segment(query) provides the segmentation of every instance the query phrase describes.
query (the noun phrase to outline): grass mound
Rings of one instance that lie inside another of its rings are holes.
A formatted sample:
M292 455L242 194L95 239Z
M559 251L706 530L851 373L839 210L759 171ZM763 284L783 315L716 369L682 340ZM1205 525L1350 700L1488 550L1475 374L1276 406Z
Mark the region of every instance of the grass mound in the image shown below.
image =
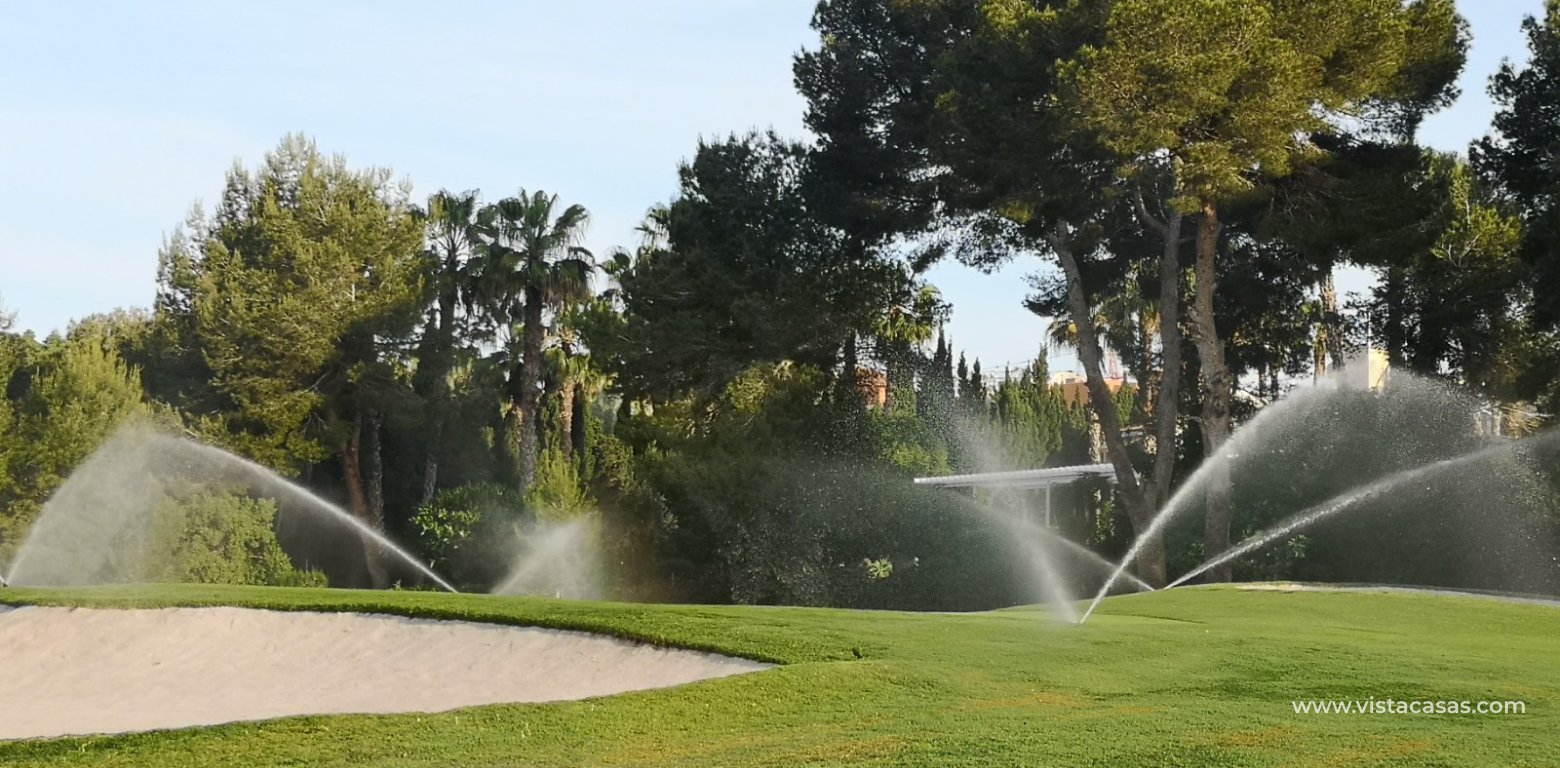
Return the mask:
M68 591L6 590L4 603L125 607L225 605L287 610L356 611L576 629L781 663L780 669L671 689L561 704L492 706L437 715L314 717L173 732L0 745L0 762L9 765L541 765L1044 765L1079 766L1552 765L1560 719L1560 608L1431 595L1190 589L1113 598L1084 627L1053 624L1027 608L961 616L782 608L626 605L427 593L161 586ZM1295 714L1293 700L1370 700L1521 700L1527 708L1521 715Z

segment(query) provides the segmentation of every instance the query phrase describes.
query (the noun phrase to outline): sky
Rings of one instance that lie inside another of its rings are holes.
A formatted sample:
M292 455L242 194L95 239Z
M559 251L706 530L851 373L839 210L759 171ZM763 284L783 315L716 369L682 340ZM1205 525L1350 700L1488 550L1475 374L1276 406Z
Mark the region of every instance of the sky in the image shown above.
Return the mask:
M587 206L593 217L586 244L599 253L635 243L634 228L648 207L674 194L677 163L691 155L699 139L761 128L804 139L803 102L792 87L791 56L818 43L808 24L814 0L524 0L435 4L397 0L241 2L225 0L7 3L0 31L0 304L40 337L90 313L151 304L158 246L197 201L213 204L234 161L252 166L288 132L308 133L327 152L344 154L352 165L389 167L412 182L418 200L439 189L480 189L489 200L540 188ZM989 276L950 262L934 266L928 276L955 308L948 331L955 345L991 373L1032 360L1043 345L1045 321L1022 309L1029 274L1052 266L1032 256ZM1459 103L1425 122L1420 139L1431 147L1459 151L1487 131L1493 110L1484 89L1503 59L1525 57L1520 19L1541 12L1543 0L1458 0L1474 34ZM1342 291L1366 290L1370 276L1357 271L1341 277ZM1056 354L1052 370L1075 366L1070 355Z

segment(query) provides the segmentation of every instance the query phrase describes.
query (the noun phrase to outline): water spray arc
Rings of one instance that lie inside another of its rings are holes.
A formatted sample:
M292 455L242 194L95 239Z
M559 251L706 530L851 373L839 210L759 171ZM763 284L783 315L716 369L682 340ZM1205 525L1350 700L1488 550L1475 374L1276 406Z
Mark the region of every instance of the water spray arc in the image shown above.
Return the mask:
M1029 520L1020 519L1005 515L984 505L978 505L988 514L1013 528L1016 532L1042 539L1049 544L1058 546L1084 558L1089 563L1098 566L1108 574L1114 571L1115 564L1088 548L1044 526ZM1121 575L1130 582L1137 591L1155 591L1154 587L1134 574L1126 573Z
M451 593L458 591L429 567L348 512L257 463L193 440L170 436L133 425L119 431L73 472L45 505L3 578L10 584L47 586L89 584L143 555L133 545L140 528L148 527L161 490L159 474L181 473L189 479L236 478L249 487L292 502L308 514L349 530Z
M1182 585L1211 569L1240 557L1265 545L1348 509L1357 504L1433 474L1494 457L1512 453L1526 443L1513 442L1497 445L1458 457L1443 460L1421 467L1399 472L1360 488L1346 492L1285 519L1272 529L1254 534L1228 551L1197 566L1166 586L1170 588Z
M1560 436L1554 432L1513 439L1498 437L1479 427L1473 417L1482 402L1444 383L1399 373L1385 389L1352 385L1337 375L1298 390L1264 410L1235 433L1217 456L1209 458L1167 502L1119 563L1115 573L1083 612L1083 622L1094 612L1116 579L1123 575L1147 538L1159 534L1205 493L1211 470L1242 469L1237 475L1261 477L1278 469L1289 474L1325 473L1349 465L1325 461L1317 465L1293 463L1305 456L1334 456L1333 451L1368 448L1370 456L1384 460L1377 477L1361 476L1356 484L1340 492L1331 488L1321 502L1305 505L1303 509L1204 562L1172 581L1166 588L1186 584L1206 572L1340 513L1362 510L1364 503L1483 461L1518 455L1526 448L1547 445ZM1543 482L1531 465L1514 477ZM1525 507L1501 507L1512 514L1521 514ZM1544 509L1541 502L1523 501L1534 510ZM1490 473L1477 473L1471 477L1484 478Z
M569 521L544 523L523 534L516 530L518 548L510 571L490 592L496 595L536 595L568 599L600 599L605 596L598 551L593 545L596 521L588 517L579 517Z
M448 592L455 593L459 591L419 560L356 517L299 485L290 482L263 466L214 447L179 438L158 435L156 439L201 452L216 461L230 461L253 478L255 482L279 489L285 494L304 502L308 508L320 510L336 522L351 528L357 533L393 555L405 564L410 566Z
M1146 542L1157 536L1184 510L1190 508L1189 501L1202 491L1212 474L1214 462L1229 462L1233 456L1237 456L1272 424L1293 416L1318 398L1337 389L1332 386L1319 385L1304 389L1258 413L1256 417L1236 431L1225 444L1220 455L1204 462L1170 498L1144 531L1140 532L1111 575L1096 593L1080 619L1080 623L1087 620L1134 560Z
M1058 565L1057 549L1063 549L1110 573L1115 565L1087 548L1051 530L1048 526L1052 516L1052 488L1086 478L1115 479L1111 465L1092 464L1028 470L1010 470L946 476L916 478L914 483L919 486L959 489L983 489L995 496L990 504L953 495L982 517L1008 529L1017 544L1025 550L1026 562L1033 570L1046 602L1055 614L1068 623L1079 623L1081 619L1067 585L1067 575ZM979 465L1012 465L993 455L993 449L966 435L963 444L967 452L975 456ZM1027 491L1043 491L1045 526L1035 522L1027 499L1017 494ZM1132 576L1136 588L1153 590L1146 582Z

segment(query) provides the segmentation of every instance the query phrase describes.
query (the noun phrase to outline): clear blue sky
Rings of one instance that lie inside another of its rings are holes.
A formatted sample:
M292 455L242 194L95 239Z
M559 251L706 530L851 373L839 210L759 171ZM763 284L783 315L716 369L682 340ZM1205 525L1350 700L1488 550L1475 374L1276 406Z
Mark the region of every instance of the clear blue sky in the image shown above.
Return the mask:
M287 131L302 131L355 164L388 166L414 182L418 197L441 188L479 188L492 200L523 186L553 191L592 210L590 245L600 251L634 242L632 229L648 206L671 196L677 162L691 153L697 139L757 127L801 137L802 102L791 87L791 56L816 41L808 26L813 0L574 0L437 4L390 1L240 3L201 1L8 3L0 30L0 296L22 326L44 334L92 312L151 303L158 243L197 200L213 202L234 159L252 164ZM953 341L992 370L1035 357L1045 323L1022 309L1026 273L1046 267L1034 258L988 277L949 262L930 274L954 306ZM1474 44L1458 105L1428 122L1421 137L1435 147L1459 150L1487 130L1491 111L1484 85L1503 57L1522 58L1521 17L1541 12L1542 0L1459 0L1474 29ZM1365 277L1354 274L1344 288L1361 289Z

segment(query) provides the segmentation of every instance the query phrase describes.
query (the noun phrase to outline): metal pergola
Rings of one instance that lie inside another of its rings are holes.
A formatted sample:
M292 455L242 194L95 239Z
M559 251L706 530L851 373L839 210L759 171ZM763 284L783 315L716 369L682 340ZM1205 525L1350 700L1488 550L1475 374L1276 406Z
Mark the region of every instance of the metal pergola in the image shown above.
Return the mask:
M1088 477L1101 477L1112 483L1116 480L1113 465L1106 463L1038 469L915 478L913 484L944 488L996 488L1014 490L1026 490L1045 489L1044 509L1046 525L1052 525L1051 487L1055 485L1068 483Z

